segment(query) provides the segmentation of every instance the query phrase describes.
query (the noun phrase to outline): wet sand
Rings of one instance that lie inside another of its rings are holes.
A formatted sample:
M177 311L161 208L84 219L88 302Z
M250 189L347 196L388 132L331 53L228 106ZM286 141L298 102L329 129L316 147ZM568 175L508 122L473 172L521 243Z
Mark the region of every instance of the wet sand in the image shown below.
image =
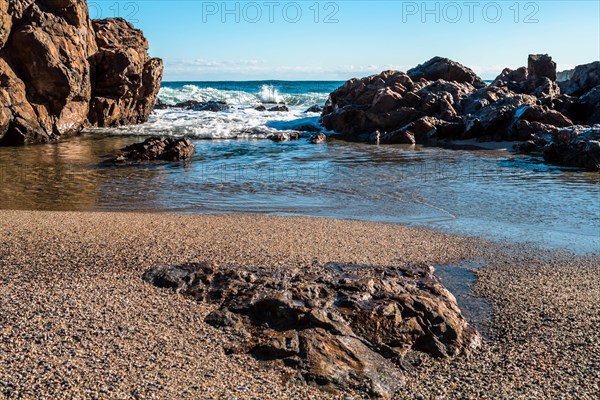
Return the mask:
M577 257L562 252L544 252L525 247L495 244L476 239L389 224L310 218L149 214L0 211L0 398L149 398L172 399L197 398L354 398L354 393L329 393L289 380L292 370L270 368L244 355L225 356L222 348L230 339L222 332L205 324L202 319L212 308L153 287L141 281L141 274L150 267L199 260L212 260L223 263L283 265L333 261L373 264L390 264L407 261L444 265L469 260L486 260L487 267L479 271L475 291L492 302L491 337L480 352L469 358L440 361L423 356L407 373L406 397L420 398L593 398L599 392L600 372L600 256Z

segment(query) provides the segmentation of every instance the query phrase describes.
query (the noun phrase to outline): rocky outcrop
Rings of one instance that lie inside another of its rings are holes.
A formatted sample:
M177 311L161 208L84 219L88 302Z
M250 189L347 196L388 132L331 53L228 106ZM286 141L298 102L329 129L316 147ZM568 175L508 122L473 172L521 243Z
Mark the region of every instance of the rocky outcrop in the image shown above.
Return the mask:
M92 96L90 104L89 121L92 125L103 127L108 126L115 126L140 123L146 121L153 108L162 78L162 61L148 56L148 43L140 30L134 29L132 25L123 19L116 18L97 21L92 21L98 50L92 57L90 61L92 73Z
M407 74L415 81L422 79L429 81L434 81L439 79L461 83L467 83L477 88L485 87L485 83L470 69L459 63L446 58L438 57L434 57L428 61L414 68L407 71Z
M376 143L429 144L439 144L446 140L461 139L516 141L530 141L538 146L562 128L578 124L590 126L600 122L600 87L598 83L600 62L577 67L568 81L557 83L556 65L549 55L529 55L528 66L512 70L507 68L488 86L483 87L471 70L447 59L435 58L405 73L398 71L385 71L380 74L348 81L330 95L322 114L321 121L325 128L336 132L340 138ZM568 93L561 95L561 88Z
M162 60L150 59L147 54L148 45L142 34L121 18L91 22L85 0L21 0L8 3L4 0L0 1L0 145L53 142L62 137L76 133L86 126L104 126L143 122L152 110L162 74Z
M176 161L190 159L193 155L195 150L195 146L189 139L184 137L179 139L162 137L151 137L141 143L137 143L127 146L120 150L119 154L110 161L116 163L126 163L157 160L168 161Z
M260 360L280 362L299 371L304 379L326 388L349 388L366 392L373 397L392 398L401 390L404 374L396 365L401 365L406 354L412 352L423 352L436 357L450 357L469 352L481 344L481 337L462 317L453 295L443 288L430 267L422 265L408 265L397 267L381 267L330 263L323 265L317 263L301 268L242 267L234 265L220 266L206 262L151 269L144 274L143 279L155 285L188 295L200 302L215 304L217 308L206 317L205 322L234 334L234 342L227 352L249 353Z

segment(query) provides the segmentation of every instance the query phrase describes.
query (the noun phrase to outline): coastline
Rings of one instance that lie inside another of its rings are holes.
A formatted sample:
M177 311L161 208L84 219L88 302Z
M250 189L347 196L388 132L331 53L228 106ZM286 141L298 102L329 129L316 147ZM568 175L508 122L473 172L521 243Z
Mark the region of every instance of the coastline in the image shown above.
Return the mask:
M245 215L202 215L81 212L13 211L0 211L0 231L5 239L0 244L0 270L2 274L0 309L4 318L1 339L0 398L18 394L24 398L73 396L105 398L137 397L182 398L285 398L355 398L353 393L330 393L285 381L290 370L268 367L247 356L226 356L221 348L232 338L202 322L211 307L154 288L140 280L143 272L150 267L203 260L250 265L306 265L315 259L389 266L401 261L445 265L468 260L485 260L487 265L478 271L475 292L493 303L492 336L480 352L467 359L461 357L442 362L424 357L408 369L407 398L455 397L556 397L569 393L571 397L590 398L598 391L599 371L593 367L600 360L599 311L596 300L600 295L599 255L576 256L567 252L540 250L529 246L509 245L394 224L318 218Z

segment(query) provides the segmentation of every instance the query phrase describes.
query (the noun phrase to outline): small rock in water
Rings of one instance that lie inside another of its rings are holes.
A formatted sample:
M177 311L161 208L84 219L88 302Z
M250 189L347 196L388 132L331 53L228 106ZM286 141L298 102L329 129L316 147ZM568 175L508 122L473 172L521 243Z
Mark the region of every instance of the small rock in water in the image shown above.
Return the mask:
M292 140L297 140L301 137L299 132L284 132L282 133L277 133L270 136L268 138L276 142L280 142Z
M174 161L183 160L191 158L195 150L195 145L187 137L181 138L151 137L141 143L137 143L124 147L112 161L118 163L141 161L161 160L166 161Z
M238 335L239 345L233 346L231 351L251 354L259 360L282 360L288 367L297 369L304 380L329 389L355 389L377 398L393 398L401 391L404 380L403 371L398 367L407 351L428 353L435 357L448 357L470 352L481 343L481 336L463 318L454 298L426 265L410 265L399 267L387 267L329 263L324 265L316 263L301 268L285 267L245 267L234 265L219 266L206 262L155 268L145 272L143 279L157 286L169 288L192 297L198 301L217 305L218 309L208 315L204 322L222 329L243 330L249 334Z
M320 113L323 111L323 107L319 105L313 105L304 112L307 113Z
M264 105L260 105L254 108L257 111L263 112L267 110L265 106Z
M321 144L326 142L327 141L327 137L326 135L322 133L317 133L319 134L312 135L309 140L311 144Z

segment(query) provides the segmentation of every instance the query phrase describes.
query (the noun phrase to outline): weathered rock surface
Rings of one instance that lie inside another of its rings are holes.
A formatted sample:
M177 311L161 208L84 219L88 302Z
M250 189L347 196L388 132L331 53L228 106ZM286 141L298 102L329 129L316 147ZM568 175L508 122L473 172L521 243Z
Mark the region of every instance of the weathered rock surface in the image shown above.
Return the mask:
M0 145L53 142L64 136L73 134L90 125L102 126L144 122L152 110L162 73L162 60L150 59L147 54L148 45L142 33L120 18L93 22L89 18L87 3L83 0L21 0L8 3L2 0L0 6Z
M577 66L570 74L570 79L559 82L559 85L562 93L569 95L576 96L582 95L591 90L595 87L600 85L600 61L596 61L591 63Z
M425 352L435 357L448 357L469 352L480 345L481 337L462 317L454 298L439 282L428 266L379 267L331 263L298 268L243 267L231 265L220 266L206 262L151 269L144 274L144 281L191 296L198 301L216 304L218 308L206 317L206 322L221 329L231 329L240 341L230 350L252 354L260 360L281 360L284 364L297 369L305 380L328 388L351 388L364 391L373 397L392 398L402 387L403 373L393 364L401 362L404 355L411 351Z
M116 163L147 161L157 160L168 161L177 161L191 158L195 150L195 145L187 138L175 139L177 138L155 137L151 137L141 143L137 143L124 147L112 161Z
M477 88L485 87L485 83L470 69L461 64L446 58L439 57L435 57L430 60L414 68L407 71L407 74L415 81L422 79L429 81L434 81L439 79L461 83L468 83Z
M557 83L556 64L549 55L529 55L528 66L512 70L507 68L488 86L482 85L472 70L452 61L437 57L405 73L398 71L388 71L360 79L352 79L331 93L320 120L326 129L337 132L341 138L376 143L439 144L446 140L461 139L546 142L552 141L553 135L563 128L579 124L590 126L600 122L600 62L587 64L574 69L569 80ZM561 88L567 93L561 95ZM558 160L567 160L559 156Z
M583 168L590 170L596 170L600 169L600 125L587 128L579 126L575 126L559 130L559 131L552 134L552 141L548 144L542 147L543 156L546 162L557 165L568 166Z

